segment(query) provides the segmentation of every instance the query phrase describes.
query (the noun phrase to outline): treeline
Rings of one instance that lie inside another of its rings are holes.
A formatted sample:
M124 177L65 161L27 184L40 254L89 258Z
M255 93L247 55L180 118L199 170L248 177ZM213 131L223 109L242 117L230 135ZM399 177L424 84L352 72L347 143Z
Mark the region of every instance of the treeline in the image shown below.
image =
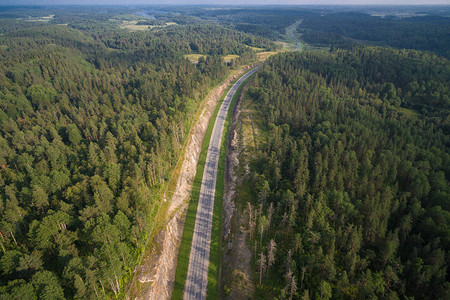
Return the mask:
M158 55L161 62L174 56L189 53L196 53L212 55L241 54L252 51L245 45L269 49L274 49L274 44L267 39L229 29L221 26L208 24L200 25L171 26L163 30L149 32L145 31L132 32L116 29L110 25L98 25L88 23L81 25L71 25L67 28L60 26L50 25L20 29L6 34L9 38L23 38L27 37L36 42L38 37L43 39L43 43L52 43L76 48L95 57L103 58L121 54L122 55L133 54L133 60L140 60L142 55L149 53L153 56ZM124 50L124 52L113 53L110 49ZM98 51L107 52L99 55Z
M221 80L229 72L221 56L212 55L195 65L182 56L192 50L191 43L206 53L242 53L246 47L240 44L254 37L223 29L219 26L175 27L153 32L134 33L114 28L105 24L79 31L75 26L49 25L15 30L13 25L8 27L0 39L0 299L24 299L101 298L122 295L144 244L159 202L160 191L177 159L200 101L211 86ZM255 36L254 41L263 41Z
M326 32L321 31L305 30L299 28L297 32L301 34L301 39L306 42L312 45L322 47L329 47L331 46L343 48L349 46L353 46L357 43L345 38L342 34Z
M371 42L380 45L393 47L431 51L442 56L449 58L450 54L448 47L450 40L448 33L450 30L450 22L448 17L432 16L427 16L404 18L387 17L383 18L369 15L364 13L348 12L334 12L325 14L324 16L314 15L305 18L301 26L300 32L304 32L303 38L306 42L321 46L338 45L344 43L344 38L348 38Z
M0 18L0 34L5 34L5 33L24 28L35 27L46 25L45 23L41 22L24 22L19 20L15 20L3 19Z
M444 117L450 105L449 91L450 73L448 59L414 50L389 50L373 47L352 46L350 50L344 50L336 49L333 54L305 53L306 58L299 62L301 68L305 68L326 78L329 84L337 81L354 88L363 88L394 106L402 106L419 110L424 113L438 114Z
M258 24L238 23L234 25L235 29L241 31L268 38L272 40L276 40L280 38L280 35L272 30L262 25Z
M450 39L448 33L450 29L450 22L445 9L440 9L420 8L413 10L409 10L403 6L402 10L421 16L398 18L393 15L388 15L384 17L372 16L363 8L354 8L350 12L344 8L329 6L330 7L302 8L272 8L268 9L260 8L209 9L205 8L175 8L171 10L179 12L185 16L190 15L209 21L218 22L244 32L268 38L273 40L282 39L287 27L297 21L302 20L301 25L297 29L304 41L316 46L334 46L347 47L357 43L363 43L372 45L389 46L400 49L404 48L429 51L448 58L450 57L448 46ZM378 10L383 13L395 14L395 9L384 8Z
M180 11L181 13L198 17L206 20L219 22L222 24L232 26L241 31L272 39L280 39L282 34L285 34L286 27L307 16L318 15L311 10L307 10L296 8L289 9L281 8L276 9L272 8L244 8L218 9L214 10L202 8L176 8L176 11Z
M252 198L245 208L256 281L258 298L299 299L353 299L384 298L449 299L450 199L449 177L450 173L448 79L450 68L448 60L419 52L377 48L357 48L326 53L291 53L274 56L255 76L247 93L258 105L267 124L262 133L263 139L250 163L249 175L244 183L251 191ZM411 78L404 78L401 71L408 72L410 67L414 70ZM438 100L432 97L442 92L443 96ZM427 107L419 111L415 107Z

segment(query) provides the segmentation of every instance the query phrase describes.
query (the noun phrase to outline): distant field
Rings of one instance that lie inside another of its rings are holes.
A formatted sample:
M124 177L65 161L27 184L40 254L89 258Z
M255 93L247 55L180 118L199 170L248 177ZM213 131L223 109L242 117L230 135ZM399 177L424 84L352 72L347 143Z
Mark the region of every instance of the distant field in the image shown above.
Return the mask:
M415 110L403 107L398 107L397 110L402 113L410 117L418 117L420 114L416 111Z
M26 19L27 21L36 22L48 22L53 19L55 15L53 14L51 15L41 17L33 18Z
M223 59L227 62L229 62L234 59L239 58L239 55L234 55L230 54L230 55L223 56Z
M130 24L128 25L121 25L120 27L124 29L127 29L133 31L139 31L148 30L150 27L150 25L140 25Z
M308 51L326 51L326 52L330 50L330 47L315 46L308 43L306 43L302 40L301 39L302 48L303 50Z
M261 52L265 50L265 49L257 47L256 47L245 45L247 47L251 49L256 52Z
M154 28L161 28L169 26L176 25L176 23L174 22L168 22L164 24L166 25L137 25L138 21L136 20L129 21L125 20L123 20L120 26L120 28L125 29L127 29L131 31L141 31L148 30Z
M273 55L277 54L281 52L287 52L292 51L296 48L295 47L292 43L289 43L281 41L277 41L273 42L275 43L277 47L277 51L269 51L259 52L256 54L259 60L264 60Z
M267 52L263 52L257 53L258 60L259 59L266 59L271 56L278 53L278 52L269 51Z
M189 59L190 62L194 63L198 63L198 62L201 56L202 57L206 57L206 55L200 54L187 54L183 56L188 59Z
M274 42L277 46L281 48L279 51L283 52L284 51L293 51L291 50L295 49L295 45L294 47L293 44L281 41L278 41Z

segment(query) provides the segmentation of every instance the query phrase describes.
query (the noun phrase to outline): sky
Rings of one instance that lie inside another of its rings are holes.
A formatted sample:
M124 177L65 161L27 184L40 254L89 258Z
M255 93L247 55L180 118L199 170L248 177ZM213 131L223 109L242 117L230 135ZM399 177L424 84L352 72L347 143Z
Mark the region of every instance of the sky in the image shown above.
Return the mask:
M211 5L271 5L275 4L282 5L363 5L440 5L450 5L450 0L0 0L0 5L63 5L67 4L92 5L127 5L166 5L182 4Z

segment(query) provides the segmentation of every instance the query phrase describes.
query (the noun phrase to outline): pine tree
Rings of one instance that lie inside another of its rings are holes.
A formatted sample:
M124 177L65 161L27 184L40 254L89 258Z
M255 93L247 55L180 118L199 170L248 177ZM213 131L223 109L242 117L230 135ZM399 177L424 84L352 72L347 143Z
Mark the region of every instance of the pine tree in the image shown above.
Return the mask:
M259 259L257 261L258 268L259 274L259 283L261 286L262 282L262 278L265 271L267 267L266 261L266 257L262 251L259 255Z
M274 240L272 239L271 239L267 248L268 248L267 263L267 271L268 273L271 266L272 266L275 261L275 254L277 249L276 246L277 246Z

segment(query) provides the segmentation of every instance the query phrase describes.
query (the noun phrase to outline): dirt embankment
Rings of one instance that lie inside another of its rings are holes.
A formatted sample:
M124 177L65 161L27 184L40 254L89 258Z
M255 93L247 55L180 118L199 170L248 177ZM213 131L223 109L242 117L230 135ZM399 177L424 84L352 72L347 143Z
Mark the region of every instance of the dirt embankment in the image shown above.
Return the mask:
M236 189L242 182L237 175L240 172L245 172L245 167L241 166L247 163L238 159L246 148L242 134L241 105L242 95L234 111L232 121L230 125L230 131L229 142L227 148L225 185L224 204L224 228L223 232L224 244L224 255L222 263L221 289L225 299L247 299L252 298L255 289L250 262L252 254L247 245L247 233L245 216L240 203L235 203Z
M139 274L137 278L143 286L150 284L136 299L170 299L173 290L178 251L180 245L188 202L194 179L203 140L211 117L224 91L234 79L243 74L247 68L235 72L227 78L223 84L211 91L207 97L203 102L200 108L201 112L196 123L192 128L186 148L180 173L167 215L167 225L162 231L158 233L154 247L151 251L152 255L145 259L138 269Z

